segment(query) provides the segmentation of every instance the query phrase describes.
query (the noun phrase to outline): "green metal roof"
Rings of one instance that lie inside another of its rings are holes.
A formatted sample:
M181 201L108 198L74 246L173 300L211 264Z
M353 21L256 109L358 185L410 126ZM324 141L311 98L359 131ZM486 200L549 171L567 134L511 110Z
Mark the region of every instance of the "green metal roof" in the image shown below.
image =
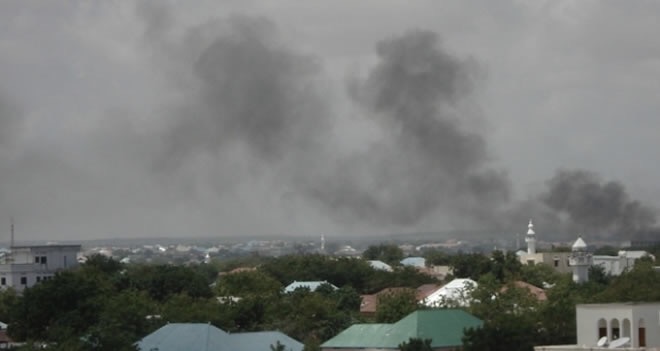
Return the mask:
M139 351L256 351L260 350L269 351L271 345L275 345L278 341L285 346L285 351L302 351L304 345L282 333L273 331L240 333L230 334L210 324L196 323L171 323L160 328L137 343Z
M472 327L478 327L482 325L482 321L466 312L458 309L433 309L416 311L393 324L355 324L320 346L324 348L388 348L397 349L399 344L406 342L411 338L432 339L432 347L461 346L464 329Z

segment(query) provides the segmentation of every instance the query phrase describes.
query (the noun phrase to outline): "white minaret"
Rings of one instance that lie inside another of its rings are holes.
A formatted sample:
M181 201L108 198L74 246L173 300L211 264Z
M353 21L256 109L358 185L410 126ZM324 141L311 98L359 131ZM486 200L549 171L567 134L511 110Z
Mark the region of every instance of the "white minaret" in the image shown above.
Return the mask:
M582 283L587 282L589 278L588 275L589 268L592 264L592 256L587 250L587 245L584 240L580 237L579 237L572 246L572 250L571 254L569 258L569 262L572 267L573 271L573 278L574 282L578 283Z
M322 253L326 252L325 251L325 238L323 234L321 236L321 248L320 248Z
M530 255L536 254L536 242L535 233L533 229L534 227L531 218L528 225L528 230L525 239L526 244L527 242L527 253Z

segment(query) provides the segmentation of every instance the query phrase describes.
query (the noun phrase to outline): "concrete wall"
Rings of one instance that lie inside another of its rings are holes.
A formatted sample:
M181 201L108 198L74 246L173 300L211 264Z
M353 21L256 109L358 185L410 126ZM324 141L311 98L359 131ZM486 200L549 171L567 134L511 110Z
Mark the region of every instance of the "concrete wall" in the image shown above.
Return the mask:
M577 330L577 345L595 345L604 331L610 341L622 337L631 337L630 347L640 347L639 329L644 328L646 347L660 347L660 303L615 303L613 304L600 304L580 305L576 306Z

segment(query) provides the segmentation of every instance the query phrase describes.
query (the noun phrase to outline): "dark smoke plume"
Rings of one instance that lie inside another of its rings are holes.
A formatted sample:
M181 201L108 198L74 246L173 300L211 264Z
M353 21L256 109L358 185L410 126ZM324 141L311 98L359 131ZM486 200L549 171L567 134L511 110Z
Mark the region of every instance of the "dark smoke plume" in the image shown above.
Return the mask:
M295 52L278 40L275 26L267 20L241 17L207 24L188 30L184 45L165 44L164 34L174 18L162 8L142 7L147 25L146 40L159 41L154 47L177 51L173 55L192 73L186 101L170 111L174 118L174 125L161 139L166 143L159 161L178 166L201 153L221 160L223 169L235 166L222 156L242 147L259 169L275 178L273 192L282 192L282 197L300 199L305 206L311 203L320 206L321 212L349 227L356 223L368 223L373 228L414 228L432 215L441 214L455 227L509 231L524 225L530 217L545 231L560 234L591 230L602 236L642 230L655 224L655 212L629 198L622 185L615 182L603 183L591 173L580 171L561 171L547 183L547 191L521 202L511 202L511 184L506 173L489 167L491 159L484 136L470 128L475 117L461 107L472 104L471 89L475 81L475 66L443 50L434 32L414 31L377 43L378 61L365 77L353 77L347 88L354 113L377 129L380 138L364 142L361 148L347 152L340 147L341 139L330 130L333 123L331 104L320 97L318 86L320 67L313 57ZM217 177L218 188L228 184L221 172ZM254 178L241 173L239 182L252 182Z
M614 235L621 235L628 237L637 233L649 230L656 223L657 215L655 210L642 204L638 201L632 200L621 183L613 181L602 181L595 173L583 170L560 170L547 182L548 190L539 197L544 204L561 215L565 215L571 226L581 232L587 232L594 237L610 237Z
M402 226L414 225L428 215L440 209L455 215L459 214L473 221L490 222L489 216L497 206L508 200L510 186L505 174L485 168L488 157L485 140L480 135L463 129L460 119L470 116L459 116L456 107L469 93L471 82L471 67L442 50L434 33L414 30L402 36L380 42L377 46L379 61L364 80L355 79L350 86L351 93L362 114L374 121L384 131L385 139L375 143L365 151L336 161L337 167L320 182L307 182L307 192L327 208L371 222Z
M238 17L222 22L215 38L191 64L195 83L194 94L183 109L178 110L174 129L166 137L168 154L164 157L176 160L199 151L214 153L237 143L248 148L251 153L262 160L271 161L282 159L287 152L293 149L309 147L320 129L321 117L324 111L314 88L314 80L320 69L313 59L290 50L276 39L274 25L267 20Z

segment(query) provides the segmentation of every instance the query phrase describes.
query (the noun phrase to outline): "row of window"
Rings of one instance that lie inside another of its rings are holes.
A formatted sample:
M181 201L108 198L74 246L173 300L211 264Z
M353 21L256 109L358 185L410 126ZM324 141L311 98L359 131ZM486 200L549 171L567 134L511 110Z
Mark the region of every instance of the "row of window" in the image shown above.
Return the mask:
M52 279L52 276L37 276L36 278L36 282L39 282L48 280ZM26 276L22 276L21 278L20 276L20 284L23 285L27 285L27 278ZM7 282L6 277L0 277L0 285L2 286L6 286Z

